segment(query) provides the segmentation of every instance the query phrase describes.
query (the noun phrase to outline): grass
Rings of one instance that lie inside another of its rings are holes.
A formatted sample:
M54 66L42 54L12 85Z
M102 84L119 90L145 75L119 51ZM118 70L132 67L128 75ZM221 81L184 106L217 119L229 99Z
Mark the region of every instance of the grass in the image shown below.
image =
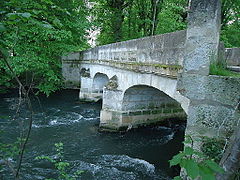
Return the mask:
M226 69L224 65L219 64L215 63L212 63L210 66L210 74L213 75L223 76L234 77L239 77L240 79L240 73L234 72L227 69Z

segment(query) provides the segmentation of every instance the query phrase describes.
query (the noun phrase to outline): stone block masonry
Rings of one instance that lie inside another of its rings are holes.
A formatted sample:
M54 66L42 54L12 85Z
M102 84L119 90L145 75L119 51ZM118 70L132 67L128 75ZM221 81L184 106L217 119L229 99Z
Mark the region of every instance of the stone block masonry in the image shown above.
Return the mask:
M227 60L227 65L230 66L240 66L240 48L226 48L225 53L226 51L225 55Z
M219 135L223 137L232 132L235 126L239 123L240 117L240 111L239 107L240 99L240 78L227 77L219 76L209 76L187 75L183 75L178 84L178 88L182 89L182 94L190 99L190 102L188 114L188 123L187 121L188 128L187 130L189 134L198 134L198 136L219 136Z

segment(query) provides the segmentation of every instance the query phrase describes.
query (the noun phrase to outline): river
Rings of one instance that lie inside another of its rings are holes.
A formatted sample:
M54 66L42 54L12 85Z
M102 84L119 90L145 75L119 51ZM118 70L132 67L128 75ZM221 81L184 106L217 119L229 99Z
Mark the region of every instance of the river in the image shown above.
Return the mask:
M182 144L185 127L184 123L173 124L169 127L160 126L143 128L130 131L126 133L103 133L98 131L99 118L101 107L101 102L97 103L82 103L78 101L78 91L74 90L64 90L55 93L49 97L39 96L39 100L33 98L34 114L34 121L29 143L27 145L27 150L24 156L21 174L21 179L26 180L39 180L56 177L56 171L51 163L41 160L36 160L35 157L43 155L54 157L56 153L54 150L54 144L60 142L64 143L64 152L65 160L71 164L70 172L74 172L81 169L85 172L77 179L88 180L153 180L170 179L174 176L175 170L170 168L168 161L175 154L182 149ZM17 106L18 98L16 91L4 95L0 95L0 127L3 132L1 135L1 141L8 142L13 142L19 134L19 122L24 119L27 120L28 116L25 114L26 110L22 110L21 118L14 118ZM11 177L8 170L4 168L0 170L0 180L10 180Z

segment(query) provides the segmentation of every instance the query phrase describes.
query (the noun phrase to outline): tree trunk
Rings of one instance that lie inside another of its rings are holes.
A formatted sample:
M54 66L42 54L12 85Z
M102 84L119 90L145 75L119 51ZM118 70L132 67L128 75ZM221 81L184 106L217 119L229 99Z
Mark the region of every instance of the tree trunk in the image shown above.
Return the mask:
M229 146L223 156L220 162L220 166L225 170L225 173L221 174L217 174L216 179L219 180L233 180L236 175L236 174L240 167L240 128L238 128L234 133L231 139L231 141Z
M111 26L113 34L114 42L118 42L122 40L122 24L124 20L123 10L125 7L124 0L111 0L107 2L110 8L112 8L113 15L111 21Z

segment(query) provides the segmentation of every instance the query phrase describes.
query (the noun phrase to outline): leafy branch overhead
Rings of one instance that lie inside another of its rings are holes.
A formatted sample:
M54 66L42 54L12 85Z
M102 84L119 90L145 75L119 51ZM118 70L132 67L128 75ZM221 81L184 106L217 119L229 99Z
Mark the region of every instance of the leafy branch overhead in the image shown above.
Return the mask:
M34 78L34 86L43 92L47 94L59 88L61 84L61 77L60 73L61 61L60 57L64 54L71 51L81 50L88 47L86 40L86 30L89 26L89 23L86 17L87 13L84 2L80 1L77 2L69 0L67 4L61 1L43 0L7 0L0 2L1 9L0 14L1 23L0 24L0 33L1 37L0 44L1 55L0 68L0 86L8 87L13 86L12 77L8 69L2 60L3 56L8 58L8 60L16 75L22 79L24 79L26 85L29 85L30 81Z

